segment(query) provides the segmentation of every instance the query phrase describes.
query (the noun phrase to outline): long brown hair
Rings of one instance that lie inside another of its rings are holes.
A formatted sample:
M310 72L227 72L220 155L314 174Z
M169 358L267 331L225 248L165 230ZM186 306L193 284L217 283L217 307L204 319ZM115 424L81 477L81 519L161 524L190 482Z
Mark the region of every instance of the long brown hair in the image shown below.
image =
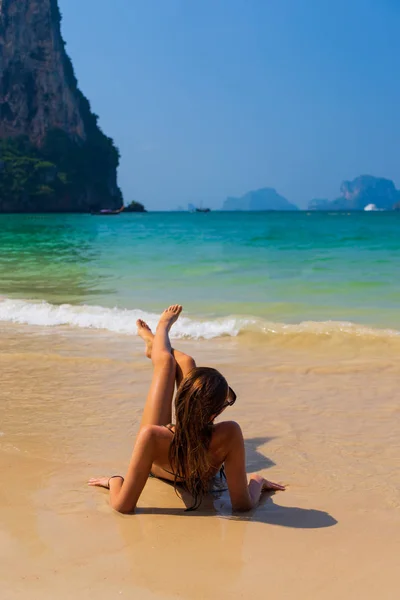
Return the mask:
M169 452L169 460L175 476L174 486L181 480L194 499L194 505L187 510L194 510L199 507L203 496L208 492L211 465L208 456L208 452L212 436L213 420L225 407L229 388L226 380L216 369L205 367L196 367L185 377L178 388L175 400L175 408L176 418L175 431Z

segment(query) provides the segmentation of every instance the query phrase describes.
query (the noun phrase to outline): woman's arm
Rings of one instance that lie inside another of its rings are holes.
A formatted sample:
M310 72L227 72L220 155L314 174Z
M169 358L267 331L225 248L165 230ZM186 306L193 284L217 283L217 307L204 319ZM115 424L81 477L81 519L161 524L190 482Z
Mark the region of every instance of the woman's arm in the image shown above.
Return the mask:
M230 422L225 424L229 427L229 448L224 463L228 486L232 507L234 511L247 511L252 509L258 504L261 495L264 490L285 490L284 486L270 482L259 475L252 475L248 483L245 465L245 449L243 435L240 426L234 422Z
M89 485L94 486L109 487L110 491L110 504L114 510L123 513L129 513L133 512L149 476L153 461L157 453L159 426L148 425L141 428L138 435L125 479L117 477L94 479L89 480Z

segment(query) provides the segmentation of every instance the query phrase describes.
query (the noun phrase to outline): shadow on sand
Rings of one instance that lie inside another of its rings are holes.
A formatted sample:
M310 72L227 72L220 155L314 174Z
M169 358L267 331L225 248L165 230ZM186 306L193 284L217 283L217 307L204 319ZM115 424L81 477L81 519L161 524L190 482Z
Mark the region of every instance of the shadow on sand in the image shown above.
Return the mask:
M270 459L257 450L258 448L266 444L275 438L272 437L259 437L255 438L250 438L245 440L246 460L246 466L248 472L252 472L257 471L275 466L275 463Z
M216 476L216 487L211 494L204 499L199 510L186 512L184 508L137 508L137 514L158 514L191 517L218 517L236 521L260 522L265 524L302 529L315 529L331 527L337 524L337 520L328 513L320 510L277 505L272 498L277 493L271 492L263 494L259 504L255 509L247 513L233 513L230 507L229 497L225 481ZM247 471L252 472L268 468L276 464L260 452L257 449L273 439L269 437L245 439ZM192 497L183 489L179 487L179 493L186 508L192 506ZM164 482L172 486L172 482Z
M247 513L234 513L228 510L224 506L222 510L216 509L212 502L209 503L208 498L204 501L201 508L195 511L187 512L182 508L137 508L137 514L162 515L180 516L188 518L192 517L196 518L201 517L218 517L235 521L239 521L258 522L271 525L302 529L315 529L331 527L337 524L337 520L328 513L320 510L283 506L276 504L272 499L272 494L265 494L261 500L259 506L254 510ZM183 497L184 504L189 508L190 504L187 498Z

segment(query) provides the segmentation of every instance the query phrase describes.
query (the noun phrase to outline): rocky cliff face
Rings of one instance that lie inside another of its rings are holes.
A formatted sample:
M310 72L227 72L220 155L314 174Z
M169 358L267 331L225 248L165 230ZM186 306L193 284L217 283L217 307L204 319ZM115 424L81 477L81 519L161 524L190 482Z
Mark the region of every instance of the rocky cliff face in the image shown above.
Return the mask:
M118 153L111 140L102 133L97 124L97 118L91 111L89 103L78 88L71 61L66 54L60 28L61 18L56 0L0 0L0 136L3 146L0 169L0 211L15 211L19 212L40 210L61 211L85 211L102 208L118 208L122 203L122 197L116 181L116 174L119 158ZM13 193L8 193L6 180L10 182L16 170L11 162L9 147L12 138L13 149L17 143L20 158L27 155L47 164L47 169L42 167L42 175L23 187L20 180L13 187ZM20 141L24 138L22 149Z
M70 75L69 61L65 56L64 45L60 33L56 2L51 0L0 0L0 7L0 137L27 135L34 144L41 146L49 129L58 128L64 131L77 140L86 140L86 131L79 104L79 97Z

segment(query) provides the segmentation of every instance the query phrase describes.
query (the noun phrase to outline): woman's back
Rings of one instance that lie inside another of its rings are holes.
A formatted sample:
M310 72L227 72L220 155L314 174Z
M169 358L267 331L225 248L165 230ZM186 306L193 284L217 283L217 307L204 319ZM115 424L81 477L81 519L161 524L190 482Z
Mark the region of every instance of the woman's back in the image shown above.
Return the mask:
M162 426L154 426L155 433L159 438L159 450L151 468L151 475L169 481L175 481L175 472L169 460L171 444L175 433L175 426L172 424ZM225 460L227 452L229 435L232 428L232 422L223 422L213 426L210 444L207 453L207 457L210 467L209 478L214 477L220 470ZM177 479L180 483L184 483L183 479L179 477Z

